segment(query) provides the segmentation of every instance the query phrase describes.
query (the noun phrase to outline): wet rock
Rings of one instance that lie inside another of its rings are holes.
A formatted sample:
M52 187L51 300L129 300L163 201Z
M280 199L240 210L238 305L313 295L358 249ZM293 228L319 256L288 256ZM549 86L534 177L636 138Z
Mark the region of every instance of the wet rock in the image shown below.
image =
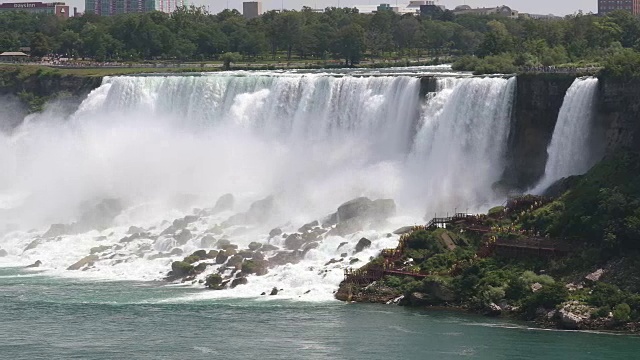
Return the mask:
M41 266L42 264L43 263L39 260L38 259L35 263L30 265L26 266L26 268L36 268Z
M413 231L413 226L404 226L406 227L402 227L394 231L393 234L400 235L407 234Z
M124 208L122 202L118 199L104 199L97 204L89 205L85 204L84 211L80 217L77 225L81 230L99 229L103 229L111 226L113 219L121 213Z
M219 225L215 225L215 226L207 230L206 232L209 233L216 235L220 235L224 233L224 232L223 228Z
M295 251L288 252L284 251L277 252L273 257L269 258L269 266L271 267L280 265L291 264L295 264L299 263L302 258L299 252Z
M74 228L72 225L62 224L52 224L48 230L48 231L43 234L43 237L48 238L60 236L65 235L69 235L75 233Z
M276 295L278 294L278 290L277 287L276 287L272 288L272 289L269 295L272 296Z
M247 278L243 277L242 277L234 279L231 283L231 288L234 288L239 285L246 285L248 282Z
M31 241L27 246L24 251L27 251L35 248L40 245L41 241L41 239L37 239L32 241Z
M248 246L249 249L253 251L255 251L261 248L262 246L262 244L257 242L251 242Z
M358 242L355 247L355 253L358 253L371 246L372 242L369 240L365 238L361 238Z
M372 220L383 220L396 214L396 207L395 202L391 199L380 199L373 201L365 197L360 198L357 198L343 204L338 208L337 215L338 223L354 218L360 217L369 218Z
M240 269L244 260L244 259L242 256L238 255L234 255L227 260L226 266L231 267L235 267L236 269Z
M177 230L183 229L184 228L188 225L187 221L183 218L184 219L175 219L172 224L173 227Z
M103 252L109 249L111 249L111 246L103 245L102 246L94 247L90 249L90 254L94 254Z
M128 243L140 238L144 237L147 234L139 233L135 233L127 237L124 237L118 241L121 243Z
M216 290L220 290L224 288L222 284L223 279L221 275L217 274L212 274L207 276L205 282L205 286L210 289Z
M176 233L176 232L180 229L174 226L175 225L171 225L168 227L159 234L162 235L172 235Z
M338 223L338 216L337 212L332 214L331 214L324 218L322 222L322 227L325 228L330 228Z
M257 260L253 259L251 260L247 260L242 263L242 268L241 270L243 274L254 274L260 276L267 274L268 270L268 263L263 260Z
M280 249L276 246L269 244L264 244L261 249L261 251L275 251Z
M0 257L4 257L8 256L8 252L6 250L2 249L0 249Z
M238 255L244 258L245 259L253 258L254 254L254 252L250 250L242 250L238 252Z
M215 246L217 240L213 237L213 235L208 234L204 236L203 236L200 241L200 246L204 248L211 248Z
M304 245L305 241L301 234L295 233L290 235L285 239L284 244L286 249L293 250L297 250L301 248Z
M304 225L298 229L298 232L303 233L311 231L314 227L318 227L320 225L318 221L317 220L312 222L311 222Z
M348 255L348 253L342 253L339 255L343 258L346 258Z
M209 265L212 265L208 263L200 263L194 267L194 272L196 273L200 273L204 272Z
M141 233L145 232L145 230L139 227L135 226L130 226L127 232L127 234L132 235L132 234Z
M263 296L266 295L266 292L263 292L259 295Z
M183 245L187 243L192 237L192 233L187 229L182 229L174 235L174 238L179 245Z
M184 277L193 274L195 270L194 266L190 264L183 261L174 261L171 266L171 271L170 275L174 277Z
M169 254L172 256L179 256L184 254L183 250L179 248L173 248Z
M231 226L243 224L256 224L263 223L269 219L273 210L274 204L274 198L270 196L266 198L255 202L251 204L250 208L247 212L234 215L228 219L224 225Z
M341 250L339 249L346 245L349 243L347 242L341 242L337 248L337 250Z
M325 266L327 266L337 263L339 263L343 260L332 259L326 263L325 262Z
M216 264L221 264L225 263L228 260L229 256L224 252L226 251L220 251L217 255L215 259Z
M307 244L306 244L302 250L303 256L309 251L315 249L319 247L319 243L317 242L312 242Z
M189 224L197 221L198 220L198 216L194 215L188 215L183 218L183 222L188 225Z
M197 257L199 259L205 259L207 258L207 254L206 250L198 250L196 251L189 256Z
M219 249L222 249L227 246L231 245L231 244L230 240L226 239L222 239L218 240L215 246Z
M216 250L211 250L207 253L206 258L209 259L216 259L217 256L219 252Z
M284 232L279 228L274 228L276 229L272 229L269 233L269 237L272 238L280 235Z
M352 258L349 262L350 265L354 264L360 261L358 258Z
M213 213L218 213L223 211L232 210L234 206L235 200L234 196L231 194L226 194L224 195L223 195L217 200L215 205L213 209Z
M263 260L265 259L265 255L262 252L258 251L254 253L252 258L255 260Z
M223 245L222 249L228 252L233 252L235 255L237 248L238 250L238 245L232 244L224 246Z
M98 260L100 258L96 255L88 255L67 268L67 270L78 270L86 266L92 266L94 262Z

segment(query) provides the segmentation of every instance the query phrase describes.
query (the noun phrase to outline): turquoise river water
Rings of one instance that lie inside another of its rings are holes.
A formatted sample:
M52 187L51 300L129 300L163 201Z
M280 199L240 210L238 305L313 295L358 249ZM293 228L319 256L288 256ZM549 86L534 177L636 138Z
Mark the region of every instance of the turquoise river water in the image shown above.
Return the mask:
M103 282L49 277L15 268L0 268L0 359L319 359L613 359L636 359L640 357L640 337L629 335L555 331L536 329L523 324L458 313L410 309L396 306L285 301L269 298L195 301L189 298L202 291L159 283Z

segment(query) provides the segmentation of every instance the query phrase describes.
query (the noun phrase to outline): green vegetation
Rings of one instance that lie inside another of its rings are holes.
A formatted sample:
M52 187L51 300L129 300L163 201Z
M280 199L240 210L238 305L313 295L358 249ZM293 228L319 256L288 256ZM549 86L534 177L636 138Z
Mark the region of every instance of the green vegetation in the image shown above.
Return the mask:
M195 61L194 68L213 62L226 68L241 61L246 63L293 62L304 65L327 66L330 59L351 67L367 59L371 66L385 66L390 59L395 64L406 64L406 59L426 57L436 63L442 58L459 57L454 68L482 73L512 73L519 69L545 66L582 67L602 64L613 74L625 76L638 72L638 44L636 40L640 35L640 21L627 12L615 12L603 17L578 13L560 20L542 21L524 18L512 19L496 16L454 15L450 12L443 12L432 17L422 17L412 14L398 15L391 11L381 11L374 14L360 14L355 8L328 8L320 14L307 7L300 11L270 11L255 19L245 20L237 10L225 10L217 14L209 14L204 7L181 7L171 14L158 12L101 17L89 14L64 20L51 15L8 12L0 13L0 51L12 51L28 45L36 58L52 54L74 59L80 65L87 61L154 62Z

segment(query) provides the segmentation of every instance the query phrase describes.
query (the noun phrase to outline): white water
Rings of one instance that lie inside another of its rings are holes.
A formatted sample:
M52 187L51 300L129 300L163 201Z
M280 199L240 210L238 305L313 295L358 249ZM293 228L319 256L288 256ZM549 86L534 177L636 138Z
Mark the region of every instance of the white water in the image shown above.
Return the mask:
M560 110L550 145L547 150L548 158L543 178L534 189L533 193L540 193L555 182L563 178L587 172L595 163L597 159L590 145L592 135L595 100L597 94L598 78L584 78L576 79L566 93L563 104Z
M342 271L351 257L358 257L360 266L382 249L396 246L397 236L386 237L386 233L401 226L421 223L425 213L487 208L500 199L490 188L502 173L515 81L495 78L439 79L438 93L424 101L419 99L419 78L408 76L337 77L318 74L255 75L250 73L242 75L112 77L90 94L70 120L57 117L51 111L30 117L13 134L0 137L0 211L5 208L0 227L7 229L0 245L10 255L0 259L0 265L30 264L39 259L48 274L108 279L161 279L178 256L149 260L149 256L177 247L173 238L165 236L119 244L130 225L141 226L156 236L175 219L190 213L194 207L211 207L219 195L232 192L238 201L234 210L211 216L204 216L188 227L195 237L180 247L186 254L201 248L200 239L205 231L237 212L246 211L251 202L273 194L276 206L267 222L258 226L225 229L225 235L242 248L252 241L267 242L269 229L279 226L289 234L305 223L326 216L342 203L358 196L396 199L399 214L379 231L369 230L344 237L327 237L317 249L311 250L300 264L282 266L261 277L250 277L249 284L228 291L206 292L197 296L254 296L275 286L285 289L284 296L327 300L343 276ZM23 250L53 223L70 223L78 218L83 202L108 198L120 198L126 207L112 228L42 240L34 249ZM66 271L67 267L88 254L93 246L114 246L89 271ZM371 248L353 256L354 246L363 235L374 242ZM345 251L350 255L337 265L323 265ZM270 242L280 247L284 240L278 237ZM338 251L337 246L345 240L350 243Z

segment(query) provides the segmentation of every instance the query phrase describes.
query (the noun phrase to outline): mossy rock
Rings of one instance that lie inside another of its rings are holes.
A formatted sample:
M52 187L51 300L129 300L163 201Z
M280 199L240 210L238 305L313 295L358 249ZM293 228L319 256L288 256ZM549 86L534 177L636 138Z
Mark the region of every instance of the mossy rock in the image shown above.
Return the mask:
M253 251L255 251L261 248L262 246L262 244L258 242L251 242L248 246L249 249Z
M206 263L201 263L196 266L195 265L194 271L197 273L201 273L205 271L206 269L210 264Z
M247 274L255 274L259 276L264 275L267 273L268 262L263 260L246 260L242 265L242 273Z
M184 262L190 264L192 264L196 262L200 261L200 257L194 255L190 255L190 256L184 258L183 261Z
M240 255L233 255L227 262L227 266L232 267L240 268L244 260L244 258Z
M205 259L207 257L207 253L206 250L197 250L190 256L195 256L201 259Z
M221 275L217 274L212 274L207 276L205 282L205 286L209 288L210 289L216 290L220 290L224 288L224 286L222 286L222 283L223 279Z
M172 271L171 270L171 275L179 277L183 277L192 274L194 271L194 266L187 262L183 261L176 261L172 263L171 267Z
M215 259L217 256L219 252L216 250L211 250L207 253L206 258L209 259Z

